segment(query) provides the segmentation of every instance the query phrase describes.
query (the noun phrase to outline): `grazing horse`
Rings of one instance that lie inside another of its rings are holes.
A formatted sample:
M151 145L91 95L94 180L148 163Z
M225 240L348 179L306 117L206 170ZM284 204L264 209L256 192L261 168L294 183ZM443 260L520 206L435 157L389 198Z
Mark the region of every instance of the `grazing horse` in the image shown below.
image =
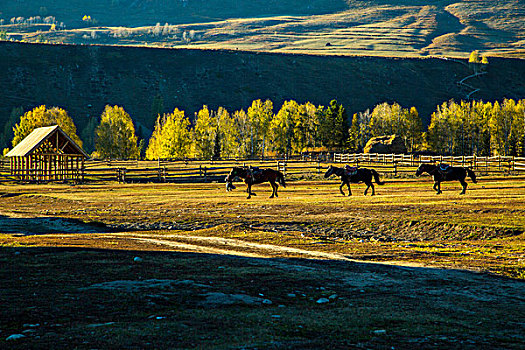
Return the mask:
M343 196L346 196L342 188L346 184L349 192L348 196L352 196L350 185L350 183L356 183L363 182L368 186L364 192L365 197L370 187L372 188L372 196L375 195L375 189L372 180L373 176L378 185L384 185L384 182L380 182L379 175L374 169L360 168L342 168L336 167L331 165L326 172L324 176L326 179L332 175L338 175L341 179L340 191Z
M467 175L472 179L473 183L477 183L476 176L474 172L471 169L462 167L453 167L451 166L443 167L443 165L438 165L427 163L422 163L418 168L415 175L418 176L425 172L433 176L434 182L433 188L436 192L437 195L442 193L440 186L440 182L447 181L458 180L461 184L463 189L460 194L462 195L466 193L467 185L465 179Z
M277 191L279 186L277 182L286 187L284 176L280 171L269 169L262 169L249 167L243 166L245 167L234 167L228 175L225 180L227 184L227 191L230 191L235 188L232 183L236 176L243 179L247 186L248 199L250 199L252 195L257 195L251 191L252 185L265 182L269 182L272 188L272 194L269 198L278 197Z

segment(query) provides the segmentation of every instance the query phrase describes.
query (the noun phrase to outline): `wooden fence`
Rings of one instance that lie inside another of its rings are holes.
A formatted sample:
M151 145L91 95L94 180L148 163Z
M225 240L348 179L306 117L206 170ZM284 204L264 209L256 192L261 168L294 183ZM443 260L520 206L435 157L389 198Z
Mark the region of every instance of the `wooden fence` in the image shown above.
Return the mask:
M518 175L525 172L525 157L497 156L436 156L393 154L334 154L333 159L334 163L346 163L356 165L367 165L376 167L376 171L398 175L405 173L413 173L420 163L446 163L455 166L469 167L475 171L485 175L492 174Z
M412 176L421 162L441 162L453 165L468 166L481 175L517 175L525 173L525 157L481 157L471 156L467 157L437 156L421 156L397 154L334 154L331 161L307 158L288 160L271 159L267 160L240 160L208 161L191 160L183 161L179 160L141 161L86 161L84 171L84 178L86 182L113 181L132 183L145 182L222 182L233 166L251 165L260 167L277 169L284 173L287 178L298 179L320 179L328 165L332 163L342 163L367 167L372 167L384 176ZM9 162L5 159L0 159L0 182L17 181L18 179L10 175Z

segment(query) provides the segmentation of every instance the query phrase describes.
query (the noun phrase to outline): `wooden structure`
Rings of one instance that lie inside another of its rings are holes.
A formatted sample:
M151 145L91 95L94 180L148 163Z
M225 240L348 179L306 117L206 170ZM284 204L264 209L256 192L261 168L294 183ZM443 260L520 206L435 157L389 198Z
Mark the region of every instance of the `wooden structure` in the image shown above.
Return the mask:
M57 125L38 128L33 131L10 151L6 155L10 160L10 171L11 175L22 181L40 182L61 181L73 180L76 181L83 181L84 175L84 164L85 160L89 156Z

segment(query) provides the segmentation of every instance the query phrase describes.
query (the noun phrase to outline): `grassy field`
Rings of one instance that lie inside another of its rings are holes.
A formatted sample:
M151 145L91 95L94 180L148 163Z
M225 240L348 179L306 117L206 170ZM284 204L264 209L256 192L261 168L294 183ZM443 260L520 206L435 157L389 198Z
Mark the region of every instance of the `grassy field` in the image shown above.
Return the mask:
M50 347L107 348L221 348L225 349L286 348L462 348L523 348L525 325L519 320L525 311L524 282L525 178L481 178L479 184L470 186L466 196L459 196L459 184L447 183L443 195L435 196L429 180L391 180L384 186L377 186L377 197L362 196L363 185L354 185L352 197L339 196L336 181L290 182L277 199L269 199L269 186L256 186L257 196L247 201L241 187L227 194L223 184L167 184L1 185L0 264L2 317L0 321L0 345L4 348ZM25 337L15 340L6 340L15 333Z

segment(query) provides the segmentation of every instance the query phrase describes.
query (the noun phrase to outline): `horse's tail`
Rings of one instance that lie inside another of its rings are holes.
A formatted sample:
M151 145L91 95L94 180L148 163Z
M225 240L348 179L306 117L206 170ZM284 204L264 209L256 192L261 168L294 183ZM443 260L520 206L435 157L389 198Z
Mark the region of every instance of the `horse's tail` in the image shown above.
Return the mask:
M385 183L386 182L381 182L379 178L379 174L373 169L371 169L371 172L374 177L375 181L378 185L384 185Z
M285 179L283 173L282 173L279 171L277 171L277 181L284 187L286 187Z
M475 176L474 170L473 172L470 168L466 168L467 173L470 178L472 179L473 183L477 183L476 174Z

